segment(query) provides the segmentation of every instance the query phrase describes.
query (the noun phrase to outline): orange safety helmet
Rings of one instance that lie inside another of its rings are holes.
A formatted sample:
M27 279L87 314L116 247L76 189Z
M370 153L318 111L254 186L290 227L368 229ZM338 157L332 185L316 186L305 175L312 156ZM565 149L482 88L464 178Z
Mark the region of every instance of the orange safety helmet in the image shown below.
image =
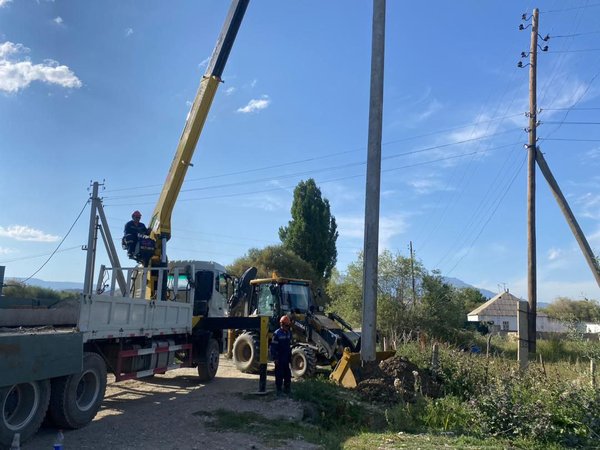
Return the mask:
M291 322L290 318L286 315L285 315L280 318L280 324L281 326L285 325L287 326L291 326Z
M141 214L141 213L137 210L132 213L132 218L139 217L140 219L142 215Z

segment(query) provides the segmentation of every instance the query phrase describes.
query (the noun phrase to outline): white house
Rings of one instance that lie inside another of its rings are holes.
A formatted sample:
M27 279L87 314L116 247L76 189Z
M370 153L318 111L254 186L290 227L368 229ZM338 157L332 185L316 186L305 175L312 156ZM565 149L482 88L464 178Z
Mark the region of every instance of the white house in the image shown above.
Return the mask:
M496 331L513 332L517 332L517 310L519 299L507 291L497 295L469 313L467 317L469 322L483 322L491 324L491 330ZM538 332L568 332L568 327L563 322L550 318L547 314L537 311L536 328Z

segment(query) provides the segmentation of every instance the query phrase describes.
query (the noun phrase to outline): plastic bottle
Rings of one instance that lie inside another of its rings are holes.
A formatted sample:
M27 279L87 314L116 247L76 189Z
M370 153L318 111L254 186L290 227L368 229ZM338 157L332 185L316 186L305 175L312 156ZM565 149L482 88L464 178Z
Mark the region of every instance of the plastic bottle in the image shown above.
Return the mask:
M20 450L20 433L15 433L13 437L12 444L11 442L10 450Z
M53 448L55 450L64 450L64 436L62 430L59 430L56 436L55 441Z

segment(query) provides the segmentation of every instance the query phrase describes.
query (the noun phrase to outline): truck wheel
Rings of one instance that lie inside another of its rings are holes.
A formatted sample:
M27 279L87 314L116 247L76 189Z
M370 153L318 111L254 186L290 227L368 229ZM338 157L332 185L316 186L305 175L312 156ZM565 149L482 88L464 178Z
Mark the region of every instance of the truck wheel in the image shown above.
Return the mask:
M13 439L14 433L20 433L21 443L36 433L44 419L50 398L50 384L49 380L44 380L18 384L6 387L0 388L0 447L9 447Z
M212 380L216 375L219 365L220 352L219 349L219 344L216 339L210 339L204 353L202 361L199 363L197 368L200 381L204 382Z
M95 353L85 352L83 358L83 368L82 372L58 378L52 380L52 393L50 401L50 416L54 423L59 427L76 429L85 426L94 418L104 398L107 380L107 374L106 365L101 356Z
M292 348L291 367L291 371L294 378L309 378L314 376L317 368L315 351L311 348L306 346L295 346Z
M236 337L233 347L233 360L237 369L245 373L258 373L259 367L259 341L257 333L245 332Z

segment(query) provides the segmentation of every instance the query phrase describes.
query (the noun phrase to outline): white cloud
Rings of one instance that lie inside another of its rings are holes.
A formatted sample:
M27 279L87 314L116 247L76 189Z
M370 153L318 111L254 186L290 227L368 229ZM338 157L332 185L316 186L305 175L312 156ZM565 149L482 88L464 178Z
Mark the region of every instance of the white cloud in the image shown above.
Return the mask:
M57 24L58 25L64 24L63 23L63 19L59 16L58 16L52 20L54 21L53 22Z
M404 217L397 214L396 215L384 216L380 217L379 222L379 251L391 248L391 242L392 238L403 233L407 230L408 226ZM351 238L364 239L364 218L361 216L336 216L336 222L338 226L340 237L345 238Z
M600 195L596 193L588 192L575 200L575 204L581 208L581 216L597 220L600 219Z
M12 0L0 0L0 8L4 7L8 5L8 3L12 2Z
M202 60L198 65L198 67L202 68L207 66L211 58L210 56Z
M134 31L131 27L125 29L125 37L127 37L131 36L134 32Z
M232 86L233 87L230 87L225 90L225 94L228 95L228 96L233 94L236 90L236 88Z
M431 177L422 177L416 178L412 180L407 181L407 184L412 187L417 194L430 194L434 192L441 191L446 191L451 190L447 185L447 183L437 178L429 176Z
M256 79L255 79L250 83L250 87L253 88L257 85L258 80Z
M0 248L0 255L5 255L9 254L14 253L14 250L9 248L1 247Z
M8 227L0 227L0 236L14 239L20 241L52 242L60 240L60 236L51 235L44 232L27 226L17 225L13 225Z
M556 260L561 256L562 252L560 249L552 248L548 251L548 260L552 261Z
M29 59L22 57L22 53L28 53L29 49L20 44L16 44L8 41L0 44L0 91L13 93L26 88L34 81L39 81L64 87L71 88L78 88L82 86L82 83L69 67L52 60L46 60L40 64L33 64ZM17 56L21 56L21 60L13 60Z
M246 114L247 113L252 113L264 109L268 107L270 103L270 99L267 95L263 95L261 99L254 99L250 100L246 106L238 108L237 112Z

